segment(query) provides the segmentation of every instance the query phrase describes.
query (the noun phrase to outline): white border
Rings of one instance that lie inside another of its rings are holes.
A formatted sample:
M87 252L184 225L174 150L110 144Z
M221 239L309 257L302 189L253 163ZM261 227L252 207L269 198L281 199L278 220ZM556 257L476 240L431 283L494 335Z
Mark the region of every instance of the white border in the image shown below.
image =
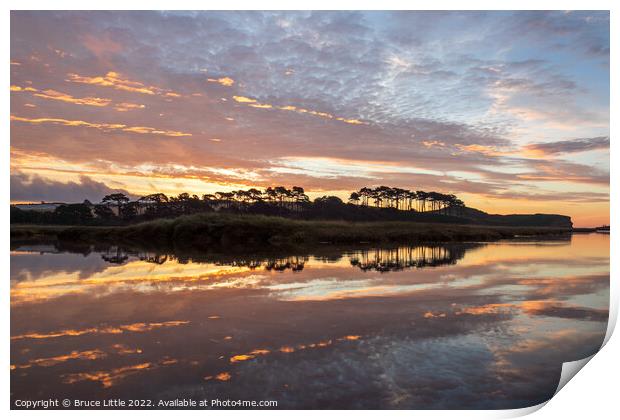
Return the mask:
M509 0L471 0L467 1L455 0L412 1L400 0L383 0L379 2L371 0L260 0L228 0L224 2L211 0L150 0L109 0L101 4L97 3L85 5L83 1L73 0L62 0L51 3L45 0L22 0L13 2L7 9L18 10L134 10L290 10L608 10L613 9L614 0Z
M189 0L155 0L147 1L109 0L105 3L89 4L77 0L49 1L24 0L8 2L5 11L0 18L0 26L3 30L4 82L5 90L10 84L10 72L8 63L10 59L10 9L21 10L82 10L87 6L93 10L234 10L426 10L611 10L611 74L618 74L618 36L619 20L616 16L619 2L611 0L567 1L541 0L470 0L466 1L450 0L417 1L389 0L376 1L366 0L321 0L305 1L267 0L260 1L228 0L224 2ZM373 419L378 415L394 418L457 418L462 419L501 418L515 417L535 412L531 418L543 419L554 418L581 419L585 417L608 418L618 412L617 391L619 368L620 343L618 338L611 336L618 314L618 289L617 282L618 240L614 231L611 236L611 299L610 318L604 351L599 353L584 367L577 380L570 381L559 393L546 404L519 410L484 411L383 411L379 413L368 411L342 412L318 411L255 411L251 412L229 411L208 412L186 411L175 412L174 416L213 416L223 418L289 419L293 416L301 419L322 416L355 416L356 420ZM9 92L7 88L2 102L4 130L2 155L4 182L0 184L5 202L0 208L0 213L3 219L1 235L5 251L1 253L3 272L1 300L4 318L2 336L6 337L2 349L5 371L1 389L5 410L9 409L10 376L8 367L10 356L9 327L9 296L10 292L9 275L9 151L10 125L8 117L10 111ZM16 418L81 418L86 416L97 419L121 414L104 411L90 411L86 413L78 411L11 411L10 415ZM618 173L611 164L611 215L618 207ZM611 84L611 116L618 115L618 85L612 77ZM167 411L148 412L149 417L166 419L174 413ZM611 162L616 162L619 154L611 141ZM610 136L614 139L615 120L611 117ZM145 414L127 411L128 416Z

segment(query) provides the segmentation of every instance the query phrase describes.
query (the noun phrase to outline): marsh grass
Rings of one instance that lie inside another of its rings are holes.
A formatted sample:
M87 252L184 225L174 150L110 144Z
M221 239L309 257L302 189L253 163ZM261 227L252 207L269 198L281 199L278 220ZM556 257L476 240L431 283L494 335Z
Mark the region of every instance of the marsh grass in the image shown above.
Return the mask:
M90 226L49 226L15 225L11 227L11 239L28 241L45 239L72 242L121 244L146 247L159 247L179 249L211 249L217 247L235 248L252 247L289 247L312 246L322 244L342 245L359 244L376 244L429 242L490 241L521 236L551 236L570 233L570 228L504 227L403 222L302 221L270 216L203 213L171 219L162 219L125 226L100 227Z

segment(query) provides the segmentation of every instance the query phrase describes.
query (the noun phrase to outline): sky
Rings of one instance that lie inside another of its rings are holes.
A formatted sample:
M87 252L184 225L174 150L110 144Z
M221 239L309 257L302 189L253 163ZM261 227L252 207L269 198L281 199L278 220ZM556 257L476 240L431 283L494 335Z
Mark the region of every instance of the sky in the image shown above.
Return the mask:
M11 202L99 200L109 192L120 191L136 197L155 192L203 194L254 187L303 186L311 197L336 194L345 200L351 191L380 185L457 194L469 206L491 213L550 213L570 215L576 227L609 224L609 13L604 11L384 12L104 12L20 11L11 13Z

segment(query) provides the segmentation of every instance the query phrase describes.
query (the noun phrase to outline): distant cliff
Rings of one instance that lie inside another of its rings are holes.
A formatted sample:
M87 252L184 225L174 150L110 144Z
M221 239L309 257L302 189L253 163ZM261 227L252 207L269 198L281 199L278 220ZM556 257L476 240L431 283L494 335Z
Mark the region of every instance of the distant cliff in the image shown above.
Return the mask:
M479 210L468 207L464 209L460 218L469 220L470 223L499 226L521 226L544 227L553 227L572 228L573 224L569 216L554 214L515 214L505 215L489 214Z

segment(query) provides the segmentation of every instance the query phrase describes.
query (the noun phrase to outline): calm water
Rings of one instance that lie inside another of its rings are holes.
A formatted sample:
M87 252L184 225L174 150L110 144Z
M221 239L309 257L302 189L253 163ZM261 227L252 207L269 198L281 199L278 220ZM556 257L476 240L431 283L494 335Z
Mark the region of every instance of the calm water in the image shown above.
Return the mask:
M107 398L276 400L279 408L516 408L537 404L552 396L559 380L562 362L588 357L599 348L605 335L609 300L609 235L591 234L553 241L514 241L498 243L335 251L275 258L204 255L187 257L109 249L104 252L85 249L73 254L47 245L18 247L11 252L11 398Z

